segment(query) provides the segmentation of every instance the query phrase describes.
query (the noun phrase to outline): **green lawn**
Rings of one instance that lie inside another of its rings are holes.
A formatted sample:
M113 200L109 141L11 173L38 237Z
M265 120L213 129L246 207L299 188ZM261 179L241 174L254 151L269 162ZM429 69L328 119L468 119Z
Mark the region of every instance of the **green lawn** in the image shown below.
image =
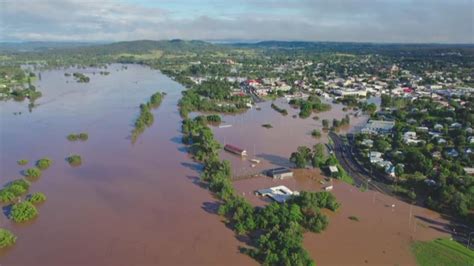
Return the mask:
M437 239L430 242L417 242L412 245L412 250L416 258L417 262L421 266L443 266L447 265L452 266L474 266L474 251L468 249L464 246L455 241L447 239Z

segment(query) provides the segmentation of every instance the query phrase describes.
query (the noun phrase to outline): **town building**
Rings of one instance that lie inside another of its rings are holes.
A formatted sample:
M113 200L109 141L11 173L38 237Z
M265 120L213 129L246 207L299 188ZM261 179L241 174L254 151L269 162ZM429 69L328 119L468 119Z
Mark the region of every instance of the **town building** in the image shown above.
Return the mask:
M288 178L293 177L293 173L290 169L283 167L278 167L280 168L276 168L268 170L266 172L267 175L275 179L284 179Z

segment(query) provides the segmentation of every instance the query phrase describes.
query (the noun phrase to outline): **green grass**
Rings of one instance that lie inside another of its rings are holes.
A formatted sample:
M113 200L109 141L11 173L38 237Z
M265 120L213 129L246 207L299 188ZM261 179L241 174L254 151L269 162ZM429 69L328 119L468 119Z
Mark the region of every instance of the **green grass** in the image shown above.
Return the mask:
M412 245L412 251L416 258L418 265L423 266L442 266L446 265L455 266L469 266L474 265L474 251L470 250L464 246L455 241L448 239L438 239L428 242L417 242Z
M355 184L353 178L344 170L342 166L338 163L337 167L340 174L339 179L351 185L353 185Z

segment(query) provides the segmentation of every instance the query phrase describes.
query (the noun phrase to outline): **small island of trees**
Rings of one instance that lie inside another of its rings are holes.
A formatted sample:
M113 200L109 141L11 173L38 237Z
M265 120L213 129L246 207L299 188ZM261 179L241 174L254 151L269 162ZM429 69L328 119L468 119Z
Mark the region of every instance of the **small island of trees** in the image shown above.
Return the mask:
M74 154L75 155L70 155L70 156L66 158L66 161L72 166L78 166L82 164L82 159L80 155Z
M29 161L25 159L20 159L22 160L18 160L17 163L19 165L23 166L27 164L28 164Z
M0 201L4 203L9 203L15 200L16 198L21 196L27 193L30 187L30 183L27 181L23 179L18 179L8 183L5 187L0 190Z
M144 130L152 125L154 121L154 117L150 109L155 109L160 106L165 93L157 92L151 96L149 102L140 105L140 114L135 122L131 137L133 144L140 134L144 132Z
M16 242L17 237L12 233L8 230L1 228L0 229L0 249L6 248L14 245Z
M28 221L35 218L38 214L38 212L35 206L31 203L27 201L26 201L14 204L11 210L10 217L13 221L19 223Z
M90 80L91 79L87 76L81 73L77 72L73 73L73 76L78 83L88 83Z
M278 107L278 106L273 103L272 102L271 106L274 110L285 116L289 114L288 113L286 109Z
M82 132L81 133L75 134L73 133L68 135L67 138L70 141L75 141L79 140L84 141L88 140L88 133Z
M300 108L300 112L299 114L300 118L307 118L314 112L321 112L328 111L331 109L331 105L323 103L321 101L319 97L312 95L310 96L309 96L307 100L301 99L294 99L290 100L289 104L295 107L299 107Z
M45 170L48 169L51 165L53 161L50 158L46 157L44 158L43 158L37 161L36 164L37 168L41 170Z
M46 195L44 193L40 192L37 192L32 194L27 197L27 201L33 204L37 204L46 201Z
M41 176L41 171L40 169L36 167L31 167L33 168L29 168L24 171L24 175L27 177L33 178L37 178Z

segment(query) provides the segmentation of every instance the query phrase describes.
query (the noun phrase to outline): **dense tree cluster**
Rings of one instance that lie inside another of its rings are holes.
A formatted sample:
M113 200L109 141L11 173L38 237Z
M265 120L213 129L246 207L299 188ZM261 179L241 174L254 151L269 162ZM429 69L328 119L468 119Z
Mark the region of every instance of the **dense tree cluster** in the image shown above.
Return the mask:
M53 162L50 158L46 157L45 157L41 159L36 162L36 166L41 170L45 170L49 168Z
M181 116L186 117L191 112L196 111L226 113L236 113L247 109L248 98L243 96L233 95L232 97L231 92L232 84L226 81L216 80L207 80L198 85L194 85L189 89L183 92L183 96L179 103Z
M135 142L140 134L144 133L144 130L152 125L154 121L154 117L151 110L158 108L161 104L164 94L165 93L157 92L152 95L147 103L140 105L140 114L136 121L135 120L134 128L131 135L132 142Z
M30 183L27 181L23 179L17 179L13 181L4 186L4 188L0 189L0 201L4 203L9 203L13 201L17 198L27 193L30 187Z
M82 164L82 159L80 155L74 154L75 155L71 155L66 158L66 161L72 166L78 166Z
M322 112L327 111L331 109L331 106L328 104L322 103L321 99L314 95L310 95L307 100L301 99L294 99L290 100L289 104L300 108L300 111L299 116L302 118L306 118L310 116L313 112Z
M27 177L33 178L37 178L41 176L41 174L42 174L40 169L36 167L31 167L33 168L29 168L24 171L24 175Z
M10 215L10 219L18 223L25 222L30 220L34 218L38 215L38 212L36 208L33 204L28 201L24 201L24 202L17 203L12 206Z
M0 229L0 249L9 247L15 244L17 237L12 233L8 230L1 228Z
M37 192L32 194L27 197L27 201L33 204L37 204L46 201L46 195L44 193L40 192Z

